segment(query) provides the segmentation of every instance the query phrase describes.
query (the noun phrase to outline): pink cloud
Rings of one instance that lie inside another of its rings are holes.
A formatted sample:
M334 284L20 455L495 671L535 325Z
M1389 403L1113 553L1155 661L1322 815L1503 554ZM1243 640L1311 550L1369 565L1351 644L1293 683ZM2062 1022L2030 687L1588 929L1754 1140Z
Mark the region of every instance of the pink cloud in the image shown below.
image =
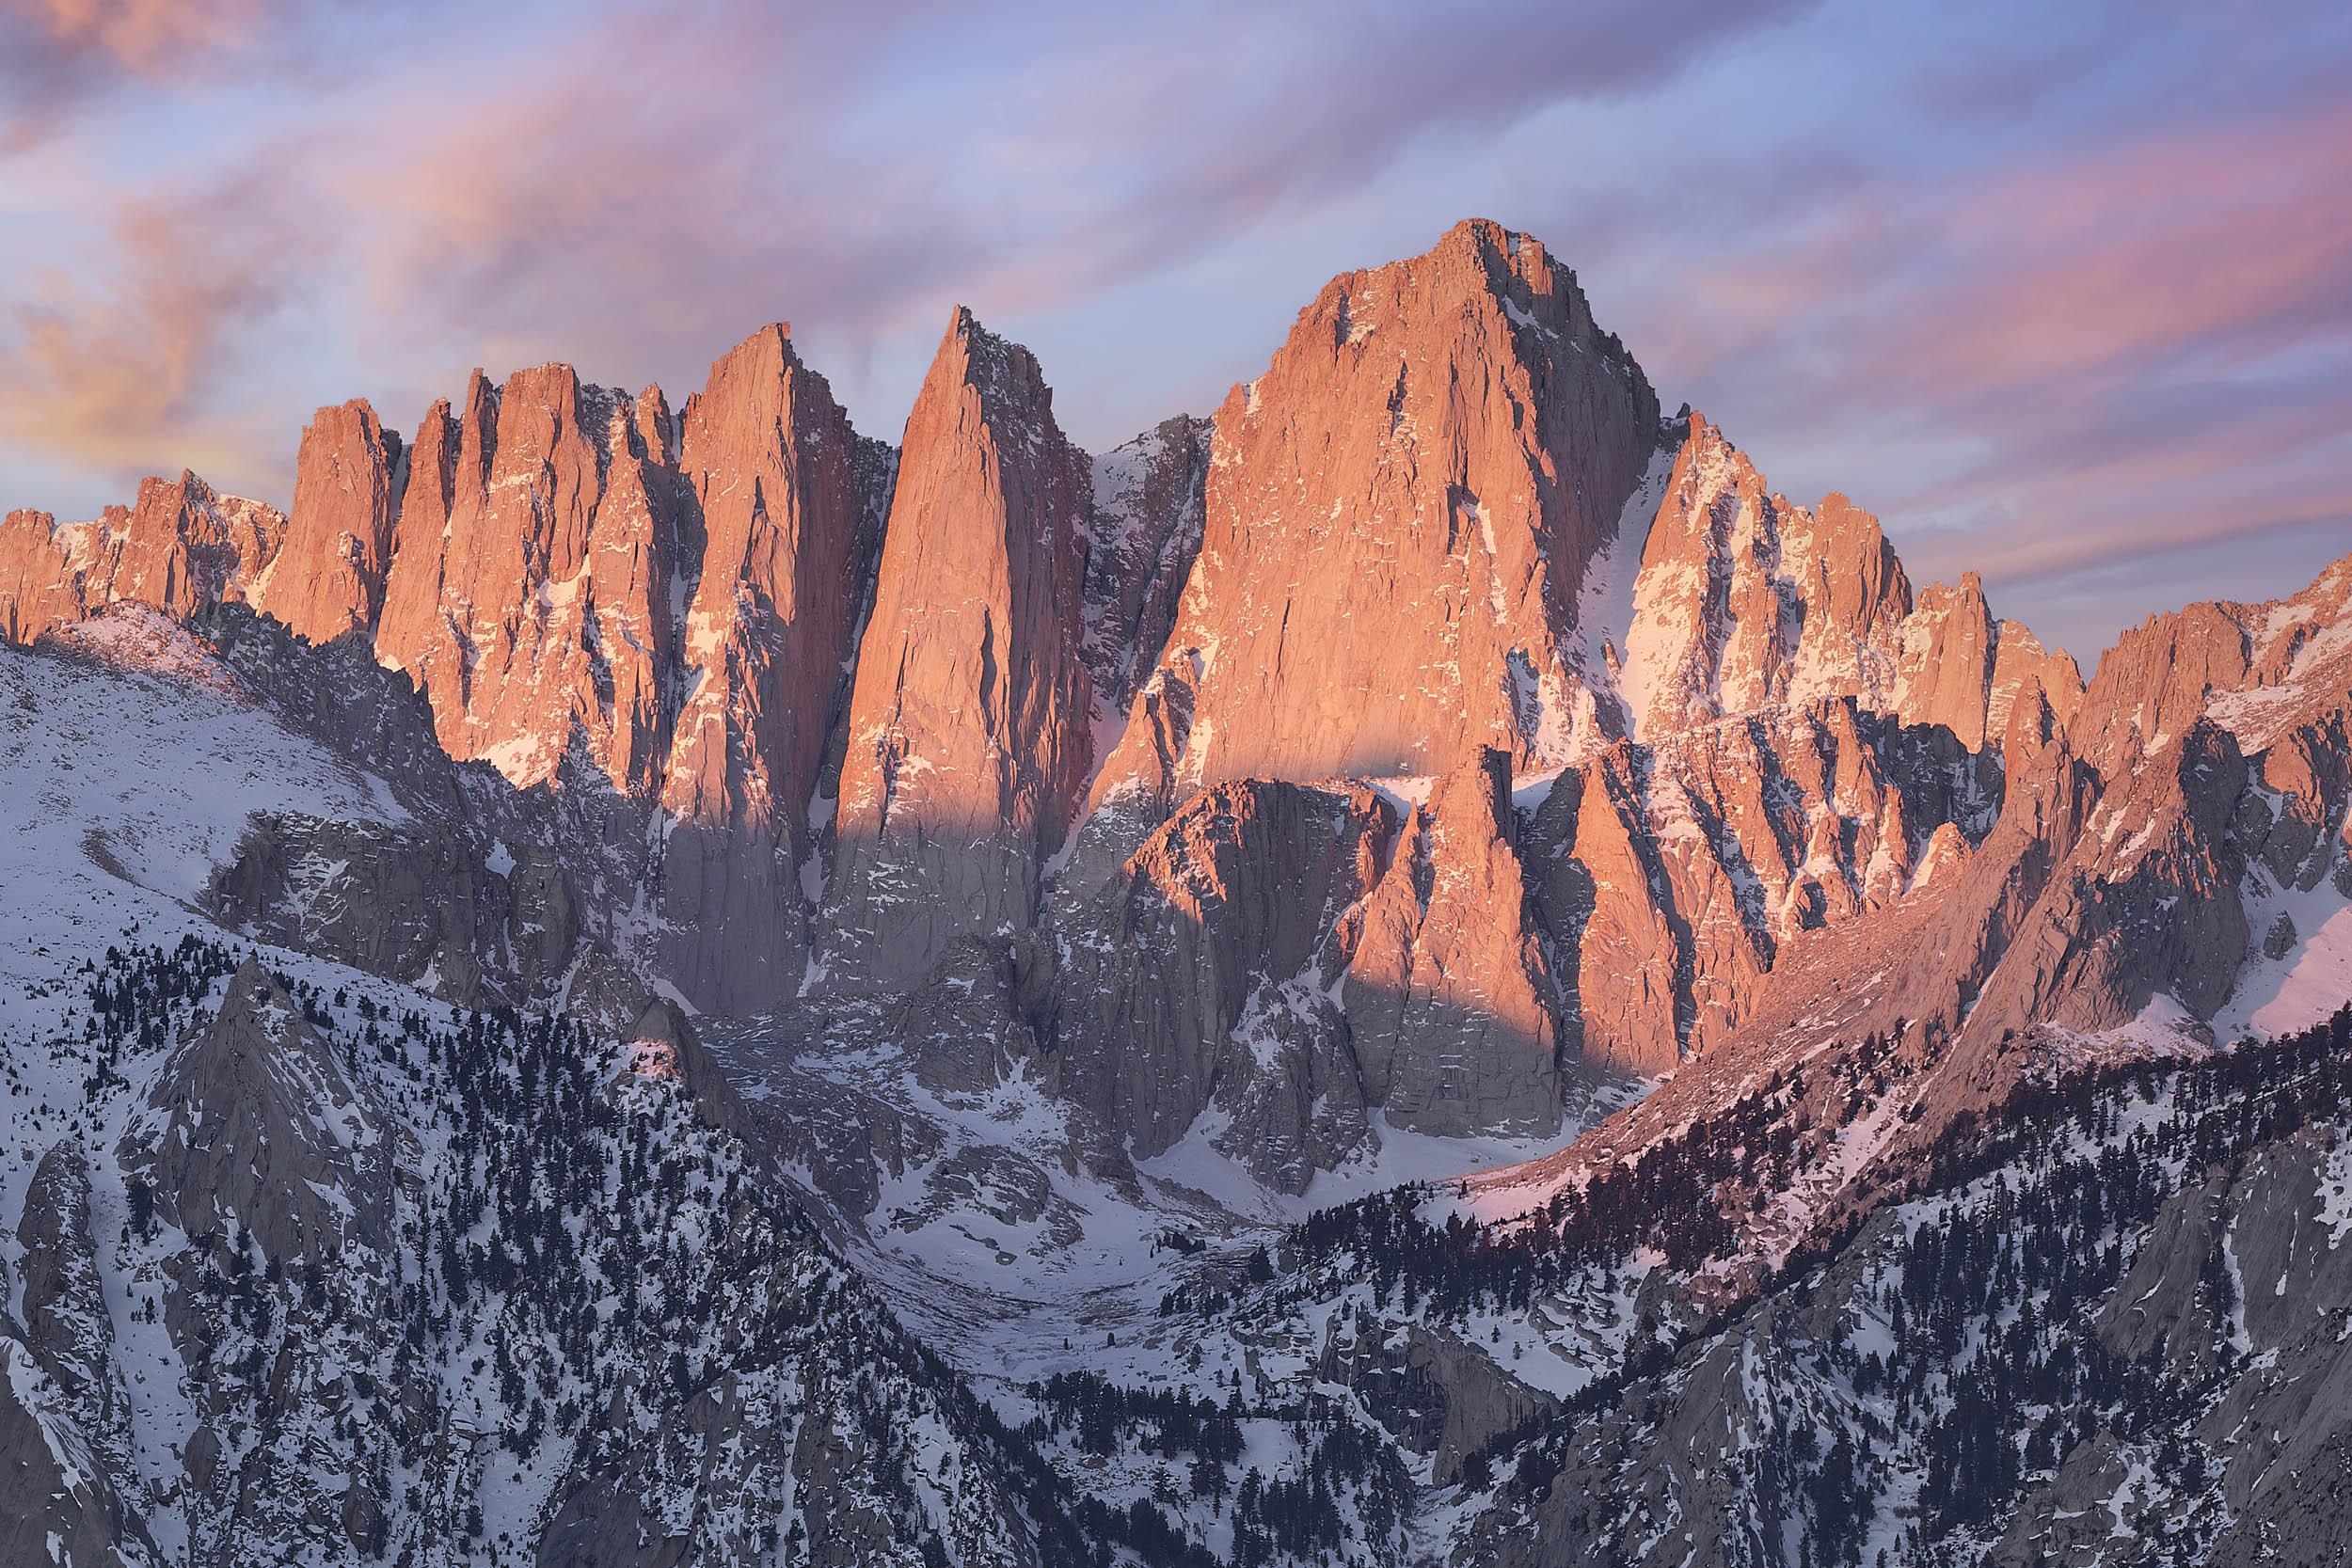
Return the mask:
M1413 6L1274 12L1228 4L1110 24L1088 8L1009 19L911 1L851 10L729 4L689 16L577 11L559 28L486 29L474 50L404 47L349 90L321 96L314 124L245 150L201 194L145 193L121 198L110 266L43 284L0 372L0 398L48 448L110 467L128 460L166 468L221 447L230 406L270 420L250 441L290 449L303 413L292 392L246 398L289 356L319 351L273 337L272 322L290 294L305 299L304 333L328 329L401 425L476 362L495 369L561 357L608 380L687 374L758 324L783 316L849 357L964 298L999 312L1067 301L1172 264L1277 212L1352 185L1432 128L1502 124L1559 94L1613 94L1666 78L1711 42L1787 8L1788 0L1602 6L1569 24L1535 0L1505 0L1475 29ZM132 2L115 8L40 10L42 36L116 71L148 69L183 50L243 48L262 0L185 11Z
M2192 548L2219 538L2304 529L2342 511L2340 435L2352 426L2352 103L2289 103L2269 114L2081 147L1944 180L1863 179L1756 245L1684 261L1637 305L1627 335L1669 389L1683 388L1773 471L1775 451L1830 452L1838 471L1818 477L1883 512L1920 577L1979 567L1997 588L2096 567L2123 552ZM2078 624L2062 635L2095 642L2106 633Z
M155 84L189 79L265 37L271 0L0 0L0 157L22 151L56 130L81 101L127 78Z
M103 55L124 68L151 76L172 53L233 45L251 39L266 8L261 0L0 0L0 8L65 50Z
M65 455L125 479L152 468L197 465L232 481L274 472L260 435L235 418L233 380L239 338L261 331L302 287L305 269L318 255L294 194L279 175L256 167L202 189L124 203L112 225L116 270L94 278L52 268L35 276L31 298L13 307L13 339L0 363L0 421L13 440Z

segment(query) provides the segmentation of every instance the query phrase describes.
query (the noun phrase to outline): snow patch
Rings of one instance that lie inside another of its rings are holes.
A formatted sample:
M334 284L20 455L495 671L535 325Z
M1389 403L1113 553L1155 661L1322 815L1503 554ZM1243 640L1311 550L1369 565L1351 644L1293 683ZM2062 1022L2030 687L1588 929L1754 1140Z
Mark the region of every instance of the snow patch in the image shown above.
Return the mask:
M2244 890L2250 942L2232 995L2212 1022L2217 1037L2274 1037L2296 1032L2331 1016L2352 993L2352 903L2326 879L2309 891L2275 888L2265 873L2250 870ZM2264 953L2261 943L2282 912L2292 921L2297 939L2282 957L2273 959Z
M1637 726L1651 699L1658 676L1651 665L1633 659L1629 644L1635 628L1637 594L1647 539L1674 469L1677 449L1663 443L1652 453L1642 481L1622 509L1613 534L1588 562L1579 597L1575 627L1567 651L1567 661L1592 691L1612 693L1623 708L1627 733L1638 741ZM1589 749L1598 750L1605 737L1588 736Z

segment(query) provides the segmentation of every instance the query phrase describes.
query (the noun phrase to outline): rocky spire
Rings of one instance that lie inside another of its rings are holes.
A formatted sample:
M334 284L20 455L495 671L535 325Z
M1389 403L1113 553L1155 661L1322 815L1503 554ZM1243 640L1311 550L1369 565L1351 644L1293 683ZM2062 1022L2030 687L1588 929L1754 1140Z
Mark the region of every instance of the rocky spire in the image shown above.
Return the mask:
M698 562L679 596L688 607L677 636L681 697L662 787L661 803L676 823L665 840L660 895L671 928L664 956L691 997L724 1011L770 1006L803 984L808 942L803 865L813 866L815 831L810 818L832 722L845 701L859 614L877 544L861 491L858 439L825 380L801 363L784 325L763 329L713 364L706 390L688 401L678 423L679 556ZM645 469L648 543L660 539L651 462ZM655 594L645 612L659 618L666 607Z
M1085 510L1091 490L1083 454L1061 436L1039 365L1027 350L992 335L958 308L909 419L872 615L860 649L841 789L836 893L829 900L828 962L834 984L896 986L924 976L960 936L1025 928L1037 919L1041 864L1061 847L1091 761L1090 679L1084 658Z
M139 1173L154 1186L163 1216L192 1235L227 1225L251 1227L265 1255L331 1259L347 1238L381 1246L389 1240L394 1171L415 1159L399 1146L406 1136L361 1092L284 990L250 957L230 980L217 1015L182 1049L149 1098L155 1129L152 1169Z
M254 604L314 643L323 643L355 628L372 632L381 609L398 509L401 447L399 435L383 429L369 403L355 399L339 406L321 407L302 435L294 499L282 546L254 595Z

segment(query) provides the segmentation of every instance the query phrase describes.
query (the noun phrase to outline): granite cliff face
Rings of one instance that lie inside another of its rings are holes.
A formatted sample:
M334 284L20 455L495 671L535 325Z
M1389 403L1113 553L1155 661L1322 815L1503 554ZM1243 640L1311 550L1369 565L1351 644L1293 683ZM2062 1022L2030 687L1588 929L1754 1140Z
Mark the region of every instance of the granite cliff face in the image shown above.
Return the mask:
M1275 1008L1326 1081L1405 1128L1534 1132L1555 1126L1564 1063L1654 1074L1731 1035L1790 939L1886 909L1952 864L1991 828L2013 760L2051 745L2083 700L2072 663L1991 614L1976 579L1916 594L1876 520L1842 497L1793 506L1702 416L1661 421L1647 382L1535 241L1470 222L1422 257L1333 280L1261 376L1205 421L1178 418L1094 460L1066 440L1036 359L956 311L898 451L861 438L778 326L739 344L680 412L546 365L433 409L406 447L361 403L323 410L304 436L291 518L153 483L126 517L70 530L19 517L5 533L9 635L21 641L128 596L179 614L242 597L313 643L358 636L423 692L447 755L486 761L525 792L608 784L624 808L564 808L593 834L490 877L455 839L329 845L297 825L223 886L238 918L457 986L497 970L541 992L587 947L718 1012L763 1012L800 995L914 996L912 1030L995 1041L971 1066L1080 1039L1057 1080L1117 1135L1161 1147L1160 1110L1086 1076L1129 1055L1082 1022L1100 975L1058 973L1097 894L1135 885L1130 859L1206 784L1371 775L1413 780L1404 831L1343 935L1349 998ZM375 866L388 899L296 885L310 863ZM628 892L628 920L600 919L588 883ZM1487 783L1426 791L1467 766Z
M1657 443L1656 397L1615 339L1598 328L1573 277L1530 238L1468 222L1424 257L1336 278L1304 312L1264 375L1234 390L1216 413L1201 552L1164 653L1092 791L1124 837L1137 837L1193 789L1232 778L1446 772L1469 748L1493 744L1526 764L1560 761L1580 727L1582 683L1570 639L1592 556L1611 543Z
M686 531L703 542L684 625L669 628L678 649L680 705L660 799L673 822L666 840L660 890L671 930L663 958L688 993L725 1011L767 1006L801 986L809 942L803 867L815 856L816 811L828 738L841 719L860 616L868 601L891 461L855 435L822 378L802 367L783 328L770 328L714 366L709 387L684 409L679 464Z
M1204 488L1212 452L1213 422L1179 415L1092 460L1092 502L1089 519L1083 653L1091 677L1096 731L1121 723L1169 636L1201 543L1204 525Z
M873 613L861 644L841 783L835 892L828 900L828 976L840 987L898 986L924 977L958 937L1020 931L1036 922L1041 864L1060 847L1091 761L1093 682L1084 654L1089 467L1053 421L1050 392L1032 355L991 334L958 309L909 419Z
M1449 1136L1483 1132L1542 1136L1557 1131L1562 1101L1549 966L1517 846L1520 834L1510 791L1510 757L1497 749L1484 748L1467 755L1406 818L1392 862L1364 905L1355 957L1346 977L1345 1009L1367 1094L1396 1126Z
M385 430L364 399L321 410L303 433L297 455L295 487L283 542L250 596L252 602L310 641L322 644L353 630L373 631L382 609L405 475L404 451L398 433Z
M109 509L95 522L59 526L48 513L12 511L0 528L0 630L10 642L28 643L52 627L70 625L119 602L149 605L177 618L215 603L249 599L278 553L288 526L284 515L260 502L218 495L195 474L183 472L176 483L153 477L143 481L134 506Z

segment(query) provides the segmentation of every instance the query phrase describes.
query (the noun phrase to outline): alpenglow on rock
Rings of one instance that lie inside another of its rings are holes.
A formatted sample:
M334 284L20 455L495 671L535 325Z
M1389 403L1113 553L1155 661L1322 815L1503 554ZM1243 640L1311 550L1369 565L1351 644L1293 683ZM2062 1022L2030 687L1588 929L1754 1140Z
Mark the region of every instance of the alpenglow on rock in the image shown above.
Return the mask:
M1655 395L1615 338L1599 329L1573 276L1530 238L1473 221L1454 228L1430 254L1334 279L1303 313L1264 375L1234 390L1217 412L1201 550L1170 639L1093 791L1093 805L1127 813L1131 842L1200 786L1246 776L1444 773L1470 749L1493 744L1526 763L1562 760L1579 724L1583 677L1565 654L1591 557L1611 541L1660 439Z
M399 508L403 451L398 434L382 428L371 404L357 399L338 406L321 408L303 433L296 461L295 490L282 544L251 596L253 603L309 641L321 644L352 630L372 631L381 610Z
M1092 489L1084 456L1053 422L1051 394L1030 352L990 334L961 307L955 311L908 422L874 608L859 654L840 794L836 890L828 900L827 967L836 986L898 986L924 976L960 936L1025 929L1037 919L1041 863L1061 847L1090 766L1092 687L1084 655L1085 512Z
M49 513L12 511L0 527L0 636L21 645L117 603L144 604L181 618L219 602L246 600L274 560L286 531L286 517L261 502L220 495L195 474L184 471L176 482L151 476L142 482L134 507L109 507L98 521L59 526Z
M1469 754L1406 819L1393 861L1364 906L1362 933L1346 981L1346 1011L1368 1097L1399 1127L1445 1135L1500 1132L1521 1135L1549 1134L1559 1127L1561 1094L1550 974L1517 848L1518 823L1511 798L1509 755L1491 747Z
M557 796L603 780L630 806L539 814L582 836L523 857L450 828L381 845L280 822L212 900L259 931L310 932L467 994L492 971L510 995L552 993L582 951L722 1014L921 992L902 1029L942 1082L983 1083L1074 1023L1071 1002L1095 982L1064 945L1100 892L1134 885L1130 858L1207 785L1266 779L1349 794L1363 777L1434 779L1470 760L1502 783L1428 800L1377 858L1392 888L1307 920L1356 971L1344 995L1274 1004L1295 974L1212 1006L1204 1061L1277 1025L1303 1040L1332 1117L1359 1101L1401 1124L1541 1132L1565 1063L1657 1073L1729 1037L1790 942L1893 906L1954 867L1999 814L2004 770L2057 740L2083 698L2072 662L1991 613L1976 578L1916 593L1875 518L1839 495L1794 506L1703 416L1662 421L1646 381L1540 244L1471 221L1423 255L1332 280L1268 366L1207 421L1179 417L1095 459L1070 445L1035 357L956 311L898 452L859 436L779 325L739 343L681 410L543 365L433 409L405 447L360 403L322 410L303 437L292 518L214 499L192 475L102 526L9 525L0 583L18 641L130 594L181 615L242 597L313 642L360 636L425 694L442 750ZM404 868L397 942L294 908L311 857ZM1405 1014L1460 991L1479 1022L1438 1069ZM1233 1146L1342 1149L1353 1132L1300 1132L1275 1100ZM1265 1066L1173 1095L1186 1126L1217 1093L1305 1079ZM1525 807L1461 805L1559 776ZM1135 1047L1087 1025L1085 1052L1124 1062ZM1176 1113L1115 1111L1097 1108L1124 1136ZM1475 931L1515 955L1434 952ZM415 912L434 903L475 913L437 927Z
M1902 624L1912 606L1911 585L1876 519L1836 493L1811 512L1772 493L1748 458L1700 415L1692 414L1656 516L1649 524L1617 673L1626 733L1645 740L1732 713L1848 694L1883 710L1893 699Z

